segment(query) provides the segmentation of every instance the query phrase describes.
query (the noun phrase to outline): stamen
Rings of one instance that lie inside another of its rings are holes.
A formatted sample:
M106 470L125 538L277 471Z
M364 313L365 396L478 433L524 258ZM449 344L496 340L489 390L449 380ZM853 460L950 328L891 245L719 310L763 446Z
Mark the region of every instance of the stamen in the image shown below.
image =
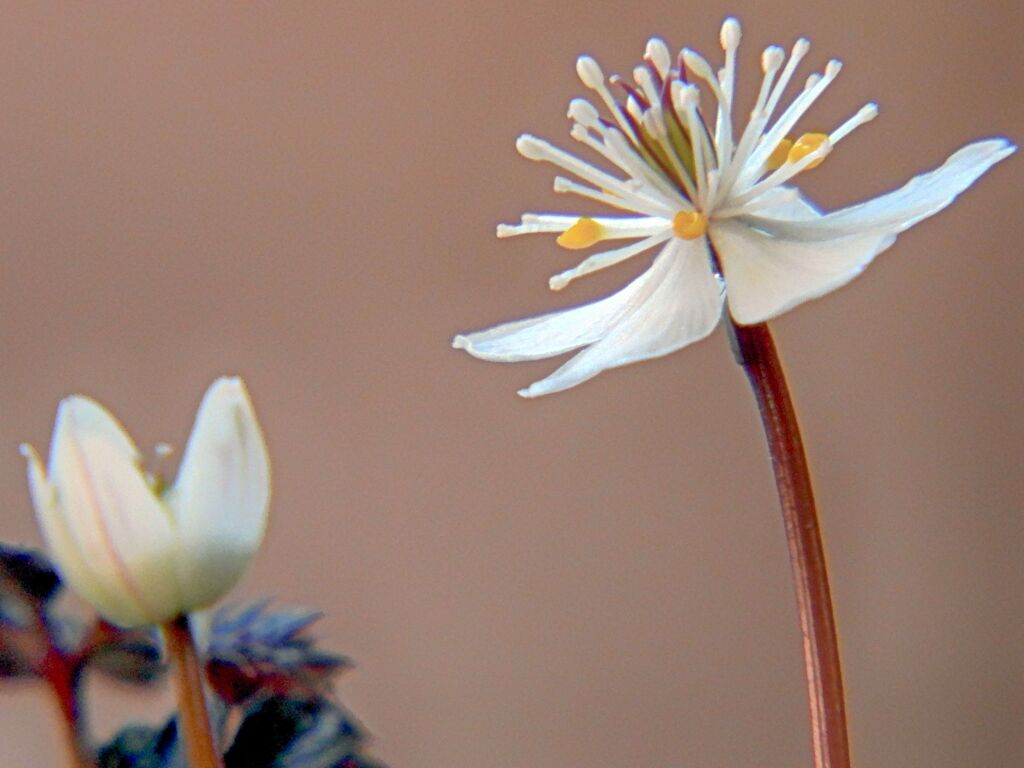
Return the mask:
M642 120L643 112L646 107L641 105L637 97L631 94L627 97L626 104L626 111L632 119L638 123Z
M720 33L720 42L725 54L725 66L720 78L720 83L730 105L734 95L736 52L741 40L741 27L737 19L730 17L724 21Z
M644 59L652 63L663 80L667 78L671 65L671 55L668 47L663 40L656 38L651 38L648 42L645 51Z
M674 99L678 93L678 108L683 114L694 151L695 177L697 189L697 199L693 202L702 208L706 201L705 192L707 183L705 173L707 154L704 138L705 134L696 111L700 93L694 85L681 85L679 89L673 93Z
M720 42L724 52L735 51L740 43L741 37L741 25L735 17L728 17L723 23L720 33Z
M626 189L624 182L537 137L527 134L523 134L516 140L516 148L524 158L536 161L546 161L562 168L599 187L617 192Z
M751 183L761 175L763 166L778 144L837 76L841 68L841 62L832 59L826 66L824 76L818 79L798 96L783 113L772 127L764 136L759 146L752 152L750 160L740 179L741 184Z
M619 153L611 148L606 141L600 141L584 126L577 124L570 129L570 136L593 150L631 177L635 166L622 157ZM594 130L603 138L611 131L618 133L617 129L607 128L600 123ZM632 145L623 140L622 145L628 148L632 155Z
M639 66L634 69L633 75L635 81L642 91L648 102L648 106L655 105L660 102L660 93L658 87L650 70L645 66Z
M781 140L767 160L765 164L765 168L770 171L774 171L786 163L789 158L791 148L793 147L793 141L787 138Z
M730 208L741 207L758 198L765 193L781 185L813 164L818 162L831 151L831 143L823 142L819 147L795 162L788 162L765 178L750 187L743 193L732 197L729 201Z
M605 235L605 231L601 224L589 217L581 217L556 239L556 243L566 249L577 250L588 248L603 239Z
M590 128L595 128L600 125L599 114L597 110L587 99L575 98L570 103L568 110L567 116L583 126Z
M793 47L790 58L778 80L765 107L766 118L770 119L782 96L784 91L800 62L809 50L810 44L806 38L799 38Z
M595 59L589 56L580 56L577 60L576 69L579 77L584 86L593 90L598 91L604 84L604 76L603 71Z
M783 49L776 45L770 45L763 51L761 60L763 73L767 74L777 72L785 59L785 53Z
M728 117L731 110L731 99L723 90L718 78L707 61L697 53L689 49L683 49L682 54L686 67L692 71L694 75L706 81L718 102L718 109L715 140L716 150L721 164L726 162L731 152L732 143L731 132L731 121Z
M799 162L803 158L825 146L825 154L830 150L830 140L828 135L820 132L804 133L791 147L787 155L786 162L791 163ZM824 159L824 153L819 158L808 164L805 169L811 169L817 167Z
M521 223L516 225L502 223L497 226L497 237L502 238L512 237L526 234L559 233L563 232L575 223L579 217L554 214L522 214Z
M148 484L155 495L162 496L167 487L165 471L168 459L174 454L174 447L168 443L162 442L154 445L152 464L150 469L144 473Z
M663 153L668 159L669 166L663 168L673 181L682 187L688 197L693 200L696 196L696 190L682 161L678 155L670 133L670 128L663 109L659 107L654 107L643 114L642 127L657 142Z
M761 59L764 75L754 107L733 154L723 172L718 193L711 204L716 207L728 194L736 179L742 171L756 145L767 122L768 117L764 110L775 76L785 60L785 52L779 46L770 46L763 51Z
M706 194L706 200L710 202L707 207L712 207L718 197L721 179L721 172L717 169L708 170L708 186Z
M665 218L671 215L671 207L646 195L626 189L616 190L614 194L606 190L590 188L561 176L557 176L554 180L553 188L556 193L563 194L573 194L602 203L615 208Z
M699 53L688 48L684 48L682 51L683 60L687 68L696 76L706 81L716 90L720 90L717 78L709 63Z
M583 85L597 92L625 134L635 139L631 129L622 116L621 108L612 95L605 83L604 73L596 60L589 56L582 56L577 59L577 73Z
M871 121L878 115L878 109L877 104L869 103L860 109L854 116L850 118L838 128L830 134L829 139L832 144L836 143L840 140L848 135L859 126Z
M695 76L707 82L719 104L719 114L724 109L728 113L729 98L723 90L718 77L709 64L701 55L690 49L683 49L682 54L685 65Z
M672 230L676 237L686 240L691 240L696 239L702 236L706 233L708 224L706 216L699 211L681 211L674 216L672 223Z
M629 167L631 175L640 182L646 182L645 187L647 191L657 193L659 198L673 201L677 203L683 199L681 194L673 183L642 156L628 143L621 133L615 132L609 132L605 137L605 141L611 149L621 156L623 160ZM646 152L650 152L642 141L638 146L643 146Z
M653 247L669 238L668 232L663 232L619 248L595 254L587 258L575 267L558 274L549 279L549 288L556 291L563 289L573 280L579 277L616 264Z

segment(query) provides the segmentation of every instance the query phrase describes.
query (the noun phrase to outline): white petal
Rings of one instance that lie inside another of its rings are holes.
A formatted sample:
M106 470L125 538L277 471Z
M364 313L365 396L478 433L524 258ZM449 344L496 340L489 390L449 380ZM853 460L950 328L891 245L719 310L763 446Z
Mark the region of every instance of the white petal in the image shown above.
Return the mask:
M481 359L502 362L516 362L540 359L561 354L595 342L604 336L612 325L646 299L650 292L650 284L658 275L652 267L621 290L602 299L565 310L503 324L489 329L455 337L452 346Z
M895 240L895 235L871 233L819 242L795 241L773 236L754 229L737 220L712 223L709 234L717 252L724 274L729 309L732 316L738 323L747 325L762 322L839 287L857 276L872 259Z
M27 461L27 475L33 505L38 523L51 556L64 581L76 592L95 607L105 617L124 626L145 623L146 617L130 594L116 587L112 590L104 568L100 567L98 575L94 570L93 564L85 559L75 539L71 536L58 503L56 489L47 481L44 469L36 451L30 446L23 445L21 450Z
M181 549L177 572L185 609L190 610L208 605L218 599L236 583L261 542L265 530L270 492L269 459L263 438L244 384L238 378L221 378L212 384L203 398L182 461L175 485L167 494L167 502L174 512Z
M166 510L150 489L138 465L138 456L134 444L111 414L96 402L76 395L64 400L59 407L50 455L49 481L56 491L56 498L68 536L80 553L91 574L108 594L117 594L136 609L136 617L128 622L125 614L107 616L114 621L122 623L154 623L171 618L179 611L178 591L173 574L174 536Z
M765 197L778 198L780 202L763 208L758 215L768 218L785 221L804 221L819 218L822 214L814 204L798 193L794 198L792 195L796 188L785 186L780 186L766 193Z
M674 239L663 249L650 268L639 280L645 281L641 292L592 345L572 358L550 376L519 393L526 397L534 397L567 389L591 378L604 370L667 354L709 335L720 319L723 298L720 286L710 267L707 241L701 238L693 241Z
M895 234L942 210L992 166L1014 152L1016 148L1003 139L991 139L971 144L957 151L940 167L932 171L915 177L900 189L866 202L828 214L812 222L781 222L764 215L743 217L754 226L791 239L812 240L826 240L849 235L886 231Z

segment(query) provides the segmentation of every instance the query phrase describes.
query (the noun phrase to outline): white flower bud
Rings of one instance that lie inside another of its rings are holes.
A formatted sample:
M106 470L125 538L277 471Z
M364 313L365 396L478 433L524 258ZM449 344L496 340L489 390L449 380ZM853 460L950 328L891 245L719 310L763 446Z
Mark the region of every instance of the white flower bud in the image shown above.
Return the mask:
M34 449L23 445L34 508L55 563L68 584L109 620L123 626L160 623L215 602L235 584L260 544L265 526L270 489L268 456L248 395L240 379L220 378L209 388L201 404L175 485L162 493L142 471L138 449L116 419L96 401L80 396L68 397L59 407L46 471Z

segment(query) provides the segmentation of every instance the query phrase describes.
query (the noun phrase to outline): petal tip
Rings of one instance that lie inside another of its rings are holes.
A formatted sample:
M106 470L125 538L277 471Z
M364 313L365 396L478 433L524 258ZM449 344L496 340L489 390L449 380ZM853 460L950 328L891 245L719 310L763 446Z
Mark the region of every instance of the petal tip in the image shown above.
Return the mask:
M451 346L455 349L466 350L467 352L471 352L471 343L468 337L461 334L459 334L452 338Z
M242 378L235 375L225 375L219 377L212 383L208 389L208 393L213 393L231 395L236 396L245 393L246 389Z

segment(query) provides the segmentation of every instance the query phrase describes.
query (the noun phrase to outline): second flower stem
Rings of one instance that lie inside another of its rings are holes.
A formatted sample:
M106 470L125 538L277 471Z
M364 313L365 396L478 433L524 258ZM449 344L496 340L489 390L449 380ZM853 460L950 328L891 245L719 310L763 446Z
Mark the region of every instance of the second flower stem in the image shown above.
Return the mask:
M162 626L168 652L172 665L179 710L179 735L185 748L189 768L223 768L223 764L214 739L205 694L202 670L187 617L181 616Z
M797 419L779 357L768 324L736 326L726 317L737 360L744 369L754 391L767 439L785 526L795 587L803 645L815 768L851 768L839 649L825 556L808 466Z

